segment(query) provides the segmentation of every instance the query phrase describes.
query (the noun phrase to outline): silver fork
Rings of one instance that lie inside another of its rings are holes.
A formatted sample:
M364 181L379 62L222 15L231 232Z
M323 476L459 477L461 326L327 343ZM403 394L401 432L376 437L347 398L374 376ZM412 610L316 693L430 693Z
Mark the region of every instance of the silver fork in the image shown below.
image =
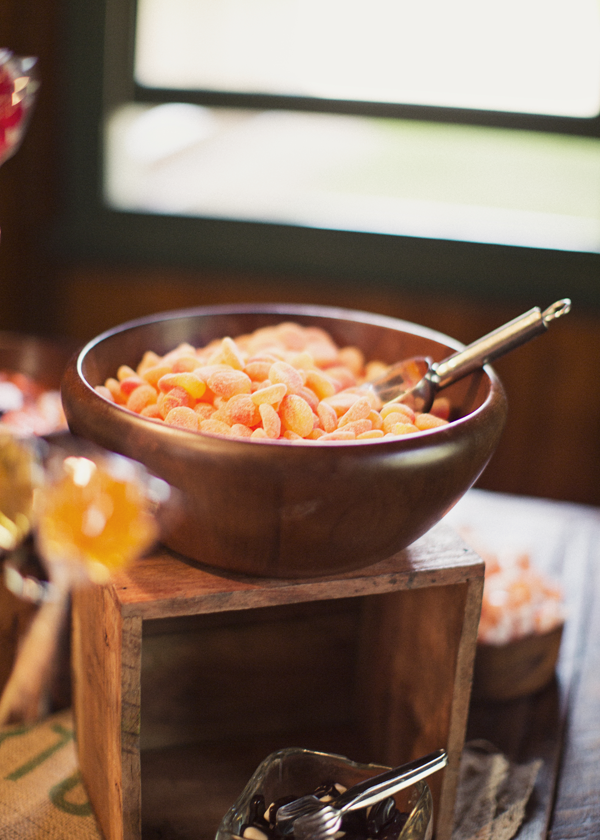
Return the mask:
M338 831L344 814L349 811L367 807L387 797L443 768L447 763L447 755L445 750L440 750L365 780L350 788L330 802L325 802L312 795L303 796L279 808L276 815L276 825L281 834L294 834L295 840L326 840Z

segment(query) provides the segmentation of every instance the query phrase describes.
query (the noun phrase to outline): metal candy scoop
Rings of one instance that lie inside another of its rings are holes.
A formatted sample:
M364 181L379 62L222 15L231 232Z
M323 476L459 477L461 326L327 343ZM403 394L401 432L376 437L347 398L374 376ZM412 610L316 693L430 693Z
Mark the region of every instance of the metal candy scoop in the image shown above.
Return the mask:
M382 404L393 403L405 403L415 411L426 412L430 409L437 392L545 331L550 322L568 313L571 308L571 300L566 298L556 302L542 312L539 307L535 307L438 363L433 363L428 357L417 357L394 364L382 378L361 386L375 394Z
M281 833L287 835L293 832L295 840L325 840L335 834L339 829L344 813L361 808L365 808L387 797L443 768L447 762L446 750L440 750L360 782L329 802L323 801L313 795L306 795L280 807L276 814L276 826Z

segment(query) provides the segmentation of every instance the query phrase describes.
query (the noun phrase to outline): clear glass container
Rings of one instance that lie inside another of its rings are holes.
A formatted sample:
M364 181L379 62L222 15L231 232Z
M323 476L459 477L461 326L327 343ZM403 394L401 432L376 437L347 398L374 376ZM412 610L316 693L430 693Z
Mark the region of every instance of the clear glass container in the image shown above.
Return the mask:
M380 765L357 763L343 756L294 748L278 750L268 756L258 767L240 795L224 817L214 840L232 840L237 837L248 817L251 801L255 795L262 794L267 805L281 797L290 795L299 796L312 792L320 783L330 780L348 787L388 769ZM426 782L419 782L395 794L397 809L410 814L398 840L430 840L432 833L433 804L430 790Z

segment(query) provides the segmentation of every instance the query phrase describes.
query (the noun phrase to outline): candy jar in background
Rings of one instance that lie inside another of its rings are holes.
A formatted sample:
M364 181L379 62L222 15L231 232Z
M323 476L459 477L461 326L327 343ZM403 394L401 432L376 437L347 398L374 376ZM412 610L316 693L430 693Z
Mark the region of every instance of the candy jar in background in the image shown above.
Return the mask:
M21 541L5 559L5 582L14 593L25 598L38 597L39 608L21 644L11 673L0 698L0 724L31 722L48 712L48 690L57 663L58 643L67 621L70 594L75 587L107 583L114 572L121 570L146 552L159 537L159 511L172 495L168 484L150 475L140 464L64 434L41 448L24 443L31 454L31 465L42 466L42 474L34 470L31 485L34 500L27 499L23 506L31 526L31 538L27 541L24 526L19 533ZM32 545L46 573L47 582L24 575L20 563L27 561ZM3 467L6 460L0 462L0 498L4 498L3 489L12 485L13 478Z
M5 48L0 48L0 165L10 158L20 146L26 129L39 84L35 72L36 58L15 56L11 51Z

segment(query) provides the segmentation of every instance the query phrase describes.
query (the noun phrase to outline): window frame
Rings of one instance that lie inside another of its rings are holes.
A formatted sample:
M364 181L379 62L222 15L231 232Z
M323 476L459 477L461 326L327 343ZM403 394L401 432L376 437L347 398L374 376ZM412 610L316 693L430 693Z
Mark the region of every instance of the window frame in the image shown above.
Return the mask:
M104 0L98 4L82 4L77 0L67 0L65 51L69 81L65 112L64 213L50 234L53 246L61 255L73 260L94 260L111 263L299 277L321 284L324 277L343 288L344 283L361 284L363 288L403 290L427 294L461 294L488 300L509 298L543 304L564 297L600 307L600 254L575 252L299 227L289 225L115 211L104 204L102 192L103 121L105 113L122 103L179 101L243 107L276 107L422 119L563 133L600 137L600 118L582 119L370 103L332 102L246 94L224 94L210 91L184 92L142 88L133 79L134 24L137 0Z

